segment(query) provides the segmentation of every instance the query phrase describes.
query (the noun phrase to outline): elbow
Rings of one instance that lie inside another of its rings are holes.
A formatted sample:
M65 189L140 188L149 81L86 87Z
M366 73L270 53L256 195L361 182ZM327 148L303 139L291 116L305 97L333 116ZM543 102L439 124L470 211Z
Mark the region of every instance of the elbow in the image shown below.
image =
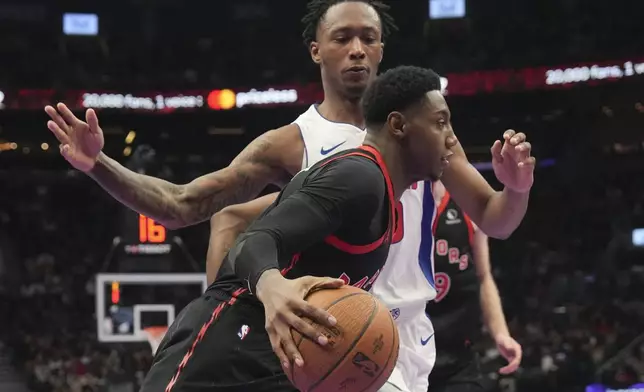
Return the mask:
M248 225L245 219L236 212L234 205L223 209L213 215L210 220L211 233L226 231L233 232L238 234L244 231Z
M513 233L516 229L510 229L502 227L498 227L487 225L480 225L479 228L486 235L491 238L499 240L505 240L509 238Z
M165 216L161 219L157 219L158 222L162 224L167 228L171 230L175 230L194 225L202 222L208 218L200 219L199 218L196 213L199 209L196 198L192 195L190 193L187 185L181 185L170 194L166 196L166 201Z
M483 231L490 237L499 240L505 240L507 239L513 234L514 230L510 230L512 231L496 231L492 233L490 233Z

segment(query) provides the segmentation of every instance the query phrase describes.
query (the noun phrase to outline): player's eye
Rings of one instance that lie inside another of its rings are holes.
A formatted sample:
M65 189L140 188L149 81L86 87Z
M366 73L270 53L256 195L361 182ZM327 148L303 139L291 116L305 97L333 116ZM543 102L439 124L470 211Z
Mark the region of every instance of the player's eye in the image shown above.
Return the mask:
M371 36L366 36L368 37L364 37L363 40L366 44L373 44L377 42L376 38Z

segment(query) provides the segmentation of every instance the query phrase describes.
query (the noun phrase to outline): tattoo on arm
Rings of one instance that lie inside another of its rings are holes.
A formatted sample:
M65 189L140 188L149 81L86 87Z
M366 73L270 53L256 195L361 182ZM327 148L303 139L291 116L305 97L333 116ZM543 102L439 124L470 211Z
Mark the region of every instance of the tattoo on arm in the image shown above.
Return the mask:
M156 178L133 172L106 156L102 156L90 175L112 196L130 208L160 222L170 228L182 227L208 220L214 213L229 205L247 201L256 196L267 184L281 181L287 174L278 161L269 152L274 148L269 135L264 134L249 144L233 161L227 168L200 177L185 185L178 185Z

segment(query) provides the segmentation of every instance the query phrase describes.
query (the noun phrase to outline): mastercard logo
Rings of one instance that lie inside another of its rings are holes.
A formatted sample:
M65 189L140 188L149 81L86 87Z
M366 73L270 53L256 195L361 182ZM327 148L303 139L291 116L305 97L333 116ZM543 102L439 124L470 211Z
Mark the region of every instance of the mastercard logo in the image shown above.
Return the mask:
M214 90L209 93L207 99L207 103L209 108L216 110L228 110L234 108L236 104L236 93L229 89L224 89L222 90Z

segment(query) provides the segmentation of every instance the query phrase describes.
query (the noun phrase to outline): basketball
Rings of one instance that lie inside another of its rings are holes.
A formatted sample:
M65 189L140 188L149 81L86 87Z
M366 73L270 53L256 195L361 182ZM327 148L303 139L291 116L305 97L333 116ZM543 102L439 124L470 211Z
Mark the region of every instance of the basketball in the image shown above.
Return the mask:
M287 372L292 383L301 391L377 391L382 387L392 373L398 357L399 345L398 331L388 309L374 296L363 290L348 285L338 289L330 289L313 292L306 299L309 303L326 310L337 319L337 325L331 329L317 325L320 330L328 339L328 345L322 346L304 337L296 331L293 331L294 340L304 360L304 367L292 366L292 372Z

